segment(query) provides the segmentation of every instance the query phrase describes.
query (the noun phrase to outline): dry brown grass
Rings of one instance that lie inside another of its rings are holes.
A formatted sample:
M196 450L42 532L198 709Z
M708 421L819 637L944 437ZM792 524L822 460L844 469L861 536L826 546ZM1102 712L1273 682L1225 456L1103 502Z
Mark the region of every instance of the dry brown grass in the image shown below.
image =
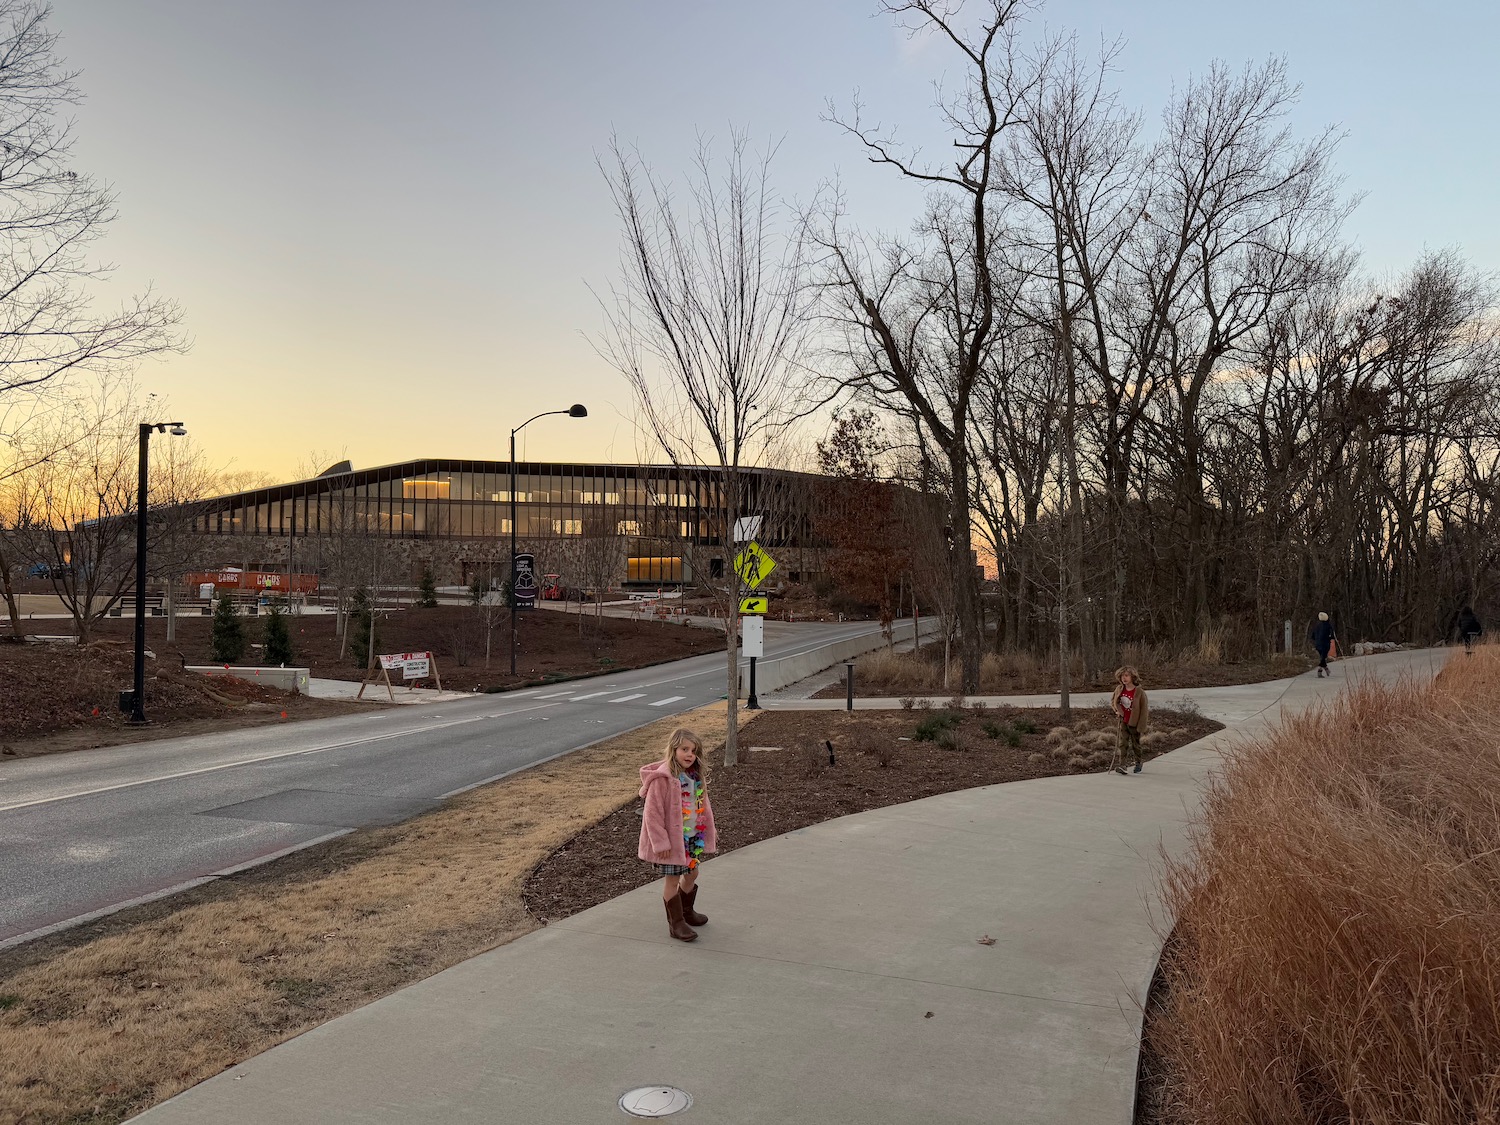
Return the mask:
M689 720L679 715L462 796L440 811L400 825L352 835L233 880L222 880L176 899L14 951L0 959L0 1122L116 1122L295 1034L537 927L522 905L520 888L531 869L567 839L635 797L639 766L659 754L669 729ZM694 712L690 720L708 740L723 736L723 706Z
M1206 686L1258 681L1296 675L1311 666L1307 658L1278 656L1241 662L1228 662L1226 632L1222 627L1208 627L1197 642L1174 656L1165 644L1128 643L1121 647L1121 663L1138 669L1147 688ZM939 646L929 646L926 654L877 650L856 659L856 690L865 695L910 696L943 694L962 682L960 662L951 660L946 689ZM1058 691L1059 682L1056 650L1044 657L1030 652L1009 650L982 654L979 694L1001 694ZM1107 689L1113 682L1113 666L1100 668L1095 682L1085 682L1081 657L1073 656L1069 681L1075 691ZM842 686L824 690L830 694L842 693Z
M1167 995L1147 1034L1165 1069L1162 1118L1172 1123L1474 1123L1500 1120L1500 648L1455 658L1436 683L1356 687L1325 708L1287 722L1264 741L1236 753L1210 791L1193 858L1170 866L1165 892L1178 923L1162 972Z

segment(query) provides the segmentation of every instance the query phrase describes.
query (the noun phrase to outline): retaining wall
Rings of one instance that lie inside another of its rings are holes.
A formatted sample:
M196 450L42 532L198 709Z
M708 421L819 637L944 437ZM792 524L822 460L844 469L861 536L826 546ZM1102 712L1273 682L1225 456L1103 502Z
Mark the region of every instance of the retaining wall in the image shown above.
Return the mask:
M308 668L212 665L208 666L186 666L185 671L211 676L230 676L252 682L262 683L286 691L295 691L305 695L310 694L310 672Z
M757 693L769 693L791 685L842 662L885 646L885 637L878 631L863 636L833 643L801 653L774 659L757 661ZM893 639L898 642L912 640L914 627L911 621L895 625ZM739 682L741 698L747 697L749 690L749 661L741 661ZM937 632L940 626L939 618L923 618L920 633L925 637Z

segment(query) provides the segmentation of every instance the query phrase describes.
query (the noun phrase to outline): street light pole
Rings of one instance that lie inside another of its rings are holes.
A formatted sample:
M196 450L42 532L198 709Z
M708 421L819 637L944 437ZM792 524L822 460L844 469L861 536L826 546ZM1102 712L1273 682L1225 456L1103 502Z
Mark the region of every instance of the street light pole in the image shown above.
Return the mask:
M584 418L588 416L587 408L581 404L575 404L566 410L547 411L534 416L511 430L509 455L510 481L509 499L510 507L510 577L509 581L510 615L510 673L513 678L517 670L517 648L516 547L517 525L516 490L516 434L538 418L559 414L565 414L573 418Z
M152 430L179 436L187 432L181 422L162 423L141 423L138 428L138 475L135 612L133 687L131 695L131 712L128 721L131 725L144 725L147 721L144 709L145 619L145 592L147 568L147 514L149 442Z

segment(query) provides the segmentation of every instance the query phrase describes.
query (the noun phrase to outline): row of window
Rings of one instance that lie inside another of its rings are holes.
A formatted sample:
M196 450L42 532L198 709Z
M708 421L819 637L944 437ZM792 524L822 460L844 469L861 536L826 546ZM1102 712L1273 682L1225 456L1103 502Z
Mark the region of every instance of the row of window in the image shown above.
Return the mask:
M512 502L507 475L484 473L431 473L281 499L267 499L264 493L227 498L222 507L209 505L196 520L197 531L219 534L306 535L383 534L398 537L482 537L510 535ZM515 493L516 533L521 536L564 536L609 535L692 539L716 534L697 509L695 491L708 486L685 482L612 482L606 487L580 487L592 482L586 477L522 475Z

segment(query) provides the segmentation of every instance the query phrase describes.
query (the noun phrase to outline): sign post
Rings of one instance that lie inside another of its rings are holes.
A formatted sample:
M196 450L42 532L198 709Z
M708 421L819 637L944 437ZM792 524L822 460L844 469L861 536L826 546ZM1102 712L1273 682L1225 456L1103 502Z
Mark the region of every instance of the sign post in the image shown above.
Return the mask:
M739 609L742 640L742 652L750 661L748 709L759 709L756 682L757 661L764 654L764 616L768 608L768 598L759 594L739 599ZM733 563L735 574L744 587L751 591L755 591L778 565L758 543L751 539L735 556ZM750 524L743 520L736 526L737 538L741 532L747 538L758 532L760 517L746 517L754 523Z
M756 668L757 660L764 655L764 618L757 616L749 616L742 619L742 652L750 661L749 697L747 701L747 709L759 709L756 687Z

